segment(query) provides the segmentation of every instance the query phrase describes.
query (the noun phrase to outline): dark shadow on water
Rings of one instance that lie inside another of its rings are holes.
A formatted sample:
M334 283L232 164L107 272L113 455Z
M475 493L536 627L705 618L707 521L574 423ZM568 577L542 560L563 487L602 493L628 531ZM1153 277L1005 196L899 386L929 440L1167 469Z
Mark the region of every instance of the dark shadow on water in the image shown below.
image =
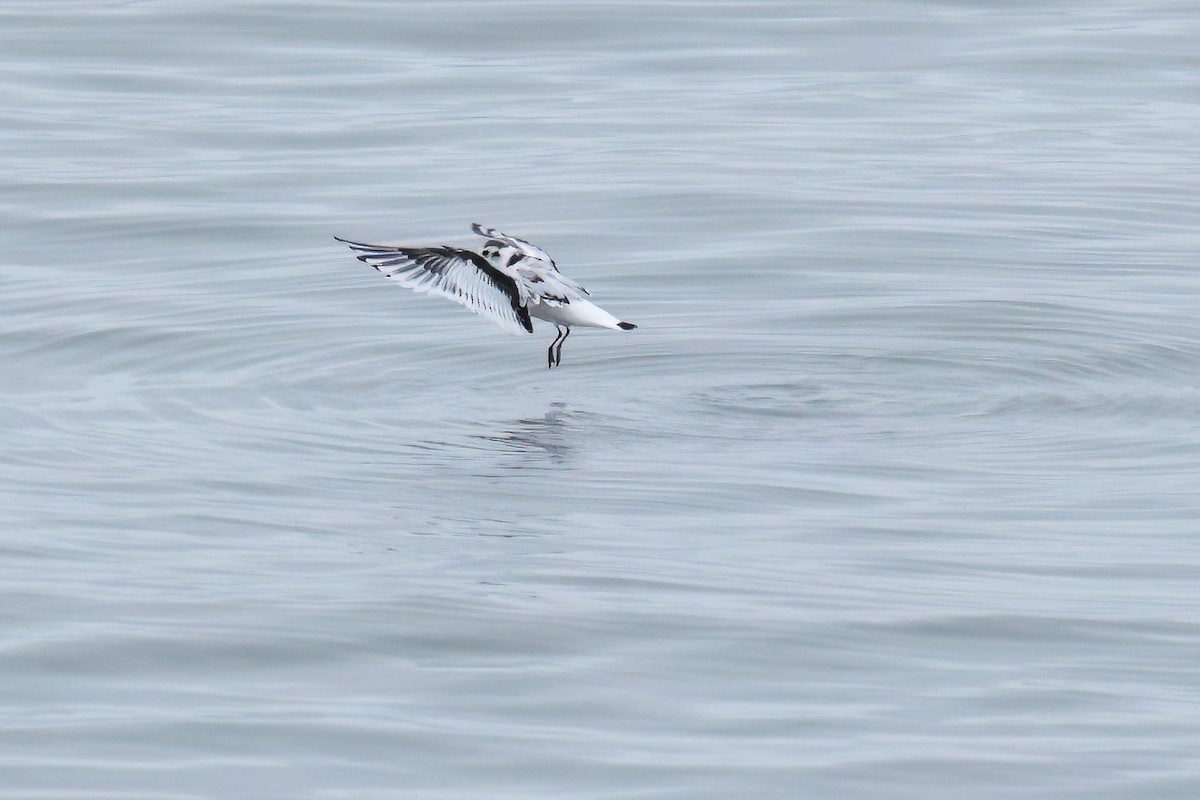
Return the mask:
M519 457L511 463L498 465L505 469L522 469L544 465L563 466L571 460L574 450L570 442L575 432L572 423L578 421L578 414L570 411L564 403L554 402L542 418L521 418L497 435L480 435L479 438L500 445L503 453Z

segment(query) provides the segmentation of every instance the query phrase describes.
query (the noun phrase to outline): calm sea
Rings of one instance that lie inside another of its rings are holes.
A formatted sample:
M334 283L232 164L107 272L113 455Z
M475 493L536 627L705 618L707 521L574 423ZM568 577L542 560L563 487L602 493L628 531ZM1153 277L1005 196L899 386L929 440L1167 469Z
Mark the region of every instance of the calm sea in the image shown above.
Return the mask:
M4 800L792 800L1195 799L1200 781L1200 9L1184 0L638 2L182 0L8 0L0 5L0 791ZM578 330L559 370L544 368L552 328L516 338L446 302L391 287L331 238L466 244L474 220L538 242L609 311L641 326L631 333Z

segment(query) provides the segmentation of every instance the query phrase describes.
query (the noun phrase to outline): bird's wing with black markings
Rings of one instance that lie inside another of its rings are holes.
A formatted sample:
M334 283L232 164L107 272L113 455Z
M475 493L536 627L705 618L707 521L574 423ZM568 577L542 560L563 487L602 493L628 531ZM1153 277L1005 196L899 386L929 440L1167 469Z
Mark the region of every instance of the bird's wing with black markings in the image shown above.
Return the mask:
M415 291L442 296L462 305L474 313L492 320L511 333L532 333L532 325L527 309L520 303L516 286L512 278L496 269L478 254L471 251L445 246L425 248L358 243L335 237L356 252L358 259L373 266L389 279Z
M506 267L506 271L513 275L519 287L523 289L527 304L546 303L552 305L563 305L581 299L588 294L583 287L557 270L552 270L534 259L524 259Z
M565 276L559 271L555 262L543 249L526 240L506 234L496 229L483 226L478 223L472 223L472 230L478 235L503 242L516 249L524 256L525 260L510 261L508 266L517 268L524 272L541 272L543 277L557 284L555 290L561 289L569 294L585 296L591 294L575 281ZM553 280L557 277L558 281Z
M541 248L523 239L508 235L493 228L483 226L478 223L472 223L472 229L478 236L499 240L520 251L526 256L535 259L544 261L553 270L557 271L557 267L553 259Z

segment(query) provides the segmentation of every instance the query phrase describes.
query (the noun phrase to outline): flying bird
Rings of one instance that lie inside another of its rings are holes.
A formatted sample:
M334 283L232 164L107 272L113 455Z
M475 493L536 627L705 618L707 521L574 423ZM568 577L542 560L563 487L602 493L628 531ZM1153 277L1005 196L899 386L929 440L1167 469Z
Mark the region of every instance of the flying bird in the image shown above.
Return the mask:
M627 330L638 327L632 323L620 320L586 299L589 293L579 284L561 273L552 258L541 248L527 241L475 223L471 229L486 240L480 251L447 246L419 247L367 244L334 237L355 251L359 260L371 265L389 279L413 290L445 297L494 322L509 332L520 334L533 332L531 316L555 324L557 335L547 351L548 367L561 365L563 344L574 326Z

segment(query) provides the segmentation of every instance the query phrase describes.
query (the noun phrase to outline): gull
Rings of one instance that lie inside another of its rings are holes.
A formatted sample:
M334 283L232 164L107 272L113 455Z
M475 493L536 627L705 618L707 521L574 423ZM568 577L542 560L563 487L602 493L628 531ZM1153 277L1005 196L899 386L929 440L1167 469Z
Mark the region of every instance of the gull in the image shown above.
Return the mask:
M552 258L541 248L525 240L473 223L472 231L486 240L480 252L448 246L420 247L361 243L335 237L356 252L359 260L372 266L390 280L415 291L445 297L494 322L504 329L515 334L533 333L531 316L554 324L558 333L547 352L548 368L561 364L563 344L574 326L630 331L638 326L621 320L587 300L589 293L579 284L561 273Z

